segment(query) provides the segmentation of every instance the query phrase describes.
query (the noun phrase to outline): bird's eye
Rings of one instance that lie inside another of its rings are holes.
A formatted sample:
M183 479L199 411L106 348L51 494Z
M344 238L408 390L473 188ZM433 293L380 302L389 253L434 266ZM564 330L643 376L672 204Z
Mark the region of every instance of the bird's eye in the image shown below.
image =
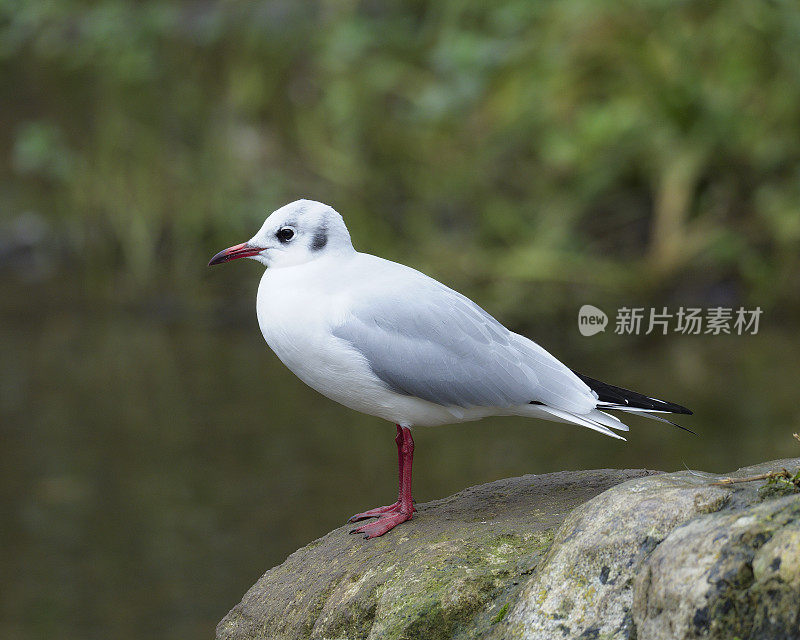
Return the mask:
M295 233L294 229L290 227L281 227L276 234L277 238L283 243L290 241L294 237Z

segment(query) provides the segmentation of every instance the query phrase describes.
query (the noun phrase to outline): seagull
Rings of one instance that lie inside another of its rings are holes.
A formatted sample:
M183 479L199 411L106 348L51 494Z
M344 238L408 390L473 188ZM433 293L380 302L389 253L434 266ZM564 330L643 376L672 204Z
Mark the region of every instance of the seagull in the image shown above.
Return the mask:
M303 198L273 211L252 239L219 252L209 261L210 266L241 258L252 258L266 267L258 288L256 310L260 329L269 347L298 378L325 396L349 408L395 423L399 473L397 502L353 515L349 523L376 518L351 530L368 538L380 536L413 517L412 470L414 447L411 428L466 422L497 415L525 416L578 425L624 441L615 431L628 431L628 426L607 411L612 410L668 421L656 415L664 413L692 414L688 408L595 380L570 369L539 345L507 328L470 299L413 268L355 250L342 216L329 205Z

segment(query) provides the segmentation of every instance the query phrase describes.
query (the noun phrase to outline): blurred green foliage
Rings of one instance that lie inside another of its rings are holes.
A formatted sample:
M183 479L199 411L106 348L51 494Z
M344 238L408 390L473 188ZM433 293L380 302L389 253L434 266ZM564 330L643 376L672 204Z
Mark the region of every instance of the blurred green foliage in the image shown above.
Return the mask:
M641 431L624 450L611 441L575 447L575 433L511 421L464 425L458 439L448 430L425 432L417 489L422 500L507 475L594 466L729 469L759 460L796 455L783 444L797 423L797 322L781 322L783 310L800 305L800 6L796 0L545 0L271 1L0 0L0 423L5 427L0 468L0 546L8 556L0 565L0 638L187 638L204 634L254 579L253 559L266 566L392 490L390 433L362 428L376 421L312 396L248 333L229 330L243 317L253 325L253 277L233 268L206 273L205 262L217 250L249 238L271 210L301 196L327 201L343 213L359 248L417 266L468 292L519 331L537 322L536 340L593 376L685 403L698 412L690 423L706 440L680 439L655 428ZM641 304L651 303L736 302L773 308L759 336L679 336L642 342L608 331L588 341L575 332L575 298L612 310L608 297ZM86 282L135 298L133 305L108 305ZM24 276L54 277L35 289L5 276L15 265ZM563 323L529 311L535 305L563 316ZM194 289L177 301L175 282Z
M391 1L155 2L59 0L0 0L0 102L2 106L0 201L4 217L33 211L49 222L62 243L91 267L122 266L135 282L148 283L165 263L176 273L218 249L251 236L267 212L299 196L329 201L345 216L359 247L410 262L453 264L490 278L592 283L624 291L636 287L664 288L698 280L711 286L732 282L740 297L768 303L792 298L800 283L800 5L793 0L689 0Z

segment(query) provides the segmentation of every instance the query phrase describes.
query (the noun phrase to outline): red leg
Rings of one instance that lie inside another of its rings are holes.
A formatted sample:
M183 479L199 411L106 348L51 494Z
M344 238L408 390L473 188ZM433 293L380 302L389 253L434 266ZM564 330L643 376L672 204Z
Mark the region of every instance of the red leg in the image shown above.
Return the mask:
M384 513L399 510L401 505L402 485L402 480L404 467L403 440L403 432L401 426L397 425L397 434L395 440L398 450L398 474L399 482L398 499L395 504L374 508L364 512L355 514L347 520L352 523L370 518L379 516Z
M398 500L395 504L377 508L352 516L348 522L355 522L366 518L377 517L376 521L363 525L352 530L351 533L364 533L366 539L382 535L398 524L412 518L414 509L411 490L412 480L412 469L414 444L410 428L397 426L397 435L395 439L398 449L399 490Z

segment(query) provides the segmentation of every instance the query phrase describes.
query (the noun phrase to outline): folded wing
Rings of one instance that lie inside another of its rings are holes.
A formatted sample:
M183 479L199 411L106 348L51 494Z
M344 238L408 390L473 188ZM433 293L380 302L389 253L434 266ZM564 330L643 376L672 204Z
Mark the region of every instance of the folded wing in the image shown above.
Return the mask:
M364 356L375 375L395 392L418 397L443 406L512 408L534 403L546 405L562 411L584 413L591 411L598 401L589 388L571 371L546 351L528 339L511 332L471 300L437 282L426 278L391 294L380 292L361 299L340 324L333 328L334 335L348 342Z

